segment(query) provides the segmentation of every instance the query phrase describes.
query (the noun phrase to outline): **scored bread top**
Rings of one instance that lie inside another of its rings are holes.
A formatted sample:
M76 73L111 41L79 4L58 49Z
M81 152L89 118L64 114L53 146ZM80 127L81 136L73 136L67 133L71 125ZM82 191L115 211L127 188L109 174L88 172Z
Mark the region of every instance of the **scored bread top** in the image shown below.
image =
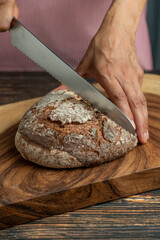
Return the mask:
M137 144L137 138L118 125L106 116L94 108L71 91L69 90L61 90L59 91L49 93L29 109L24 116L19 125L18 132L26 142L33 146L41 147L45 151L52 151L54 150L66 153L78 162L77 166L90 166L100 164L116 158L123 155L134 148ZM51 160L52 164L38 163L42 165L54 167L66 167L64 163L67 159L58 164L61 166L54 165L53 155ZM73 159L67 167L77 167L76 164L72 164L74 160ZM29 160L28 151L26 156L23 148L23 156ZM20 152L22 151L19 142L17 145ZM30 159L32 161L37 162L37 160ZM56 152L55 157L56 159Z

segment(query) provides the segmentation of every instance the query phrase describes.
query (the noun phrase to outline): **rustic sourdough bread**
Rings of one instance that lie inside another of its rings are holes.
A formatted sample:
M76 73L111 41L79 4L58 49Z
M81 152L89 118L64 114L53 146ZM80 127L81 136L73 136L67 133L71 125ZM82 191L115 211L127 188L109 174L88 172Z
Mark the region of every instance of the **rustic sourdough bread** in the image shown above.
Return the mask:
M15 145L24 158L43 166L57 168L63 168L86 167L96 165L110 161L123 155L133 149L137 144L137 138L118 125L96 109L93 108L70 90L61 90L59 91L49 93L39 101L32 106L25 114L20 123L15 139Z

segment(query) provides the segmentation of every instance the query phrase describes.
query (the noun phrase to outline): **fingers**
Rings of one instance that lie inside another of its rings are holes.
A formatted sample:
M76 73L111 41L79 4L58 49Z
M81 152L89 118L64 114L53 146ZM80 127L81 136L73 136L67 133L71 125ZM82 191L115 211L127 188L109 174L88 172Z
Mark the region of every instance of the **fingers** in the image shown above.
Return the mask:
M88 66L87 62L84 60L83 62L83 58L76 70L78 74L82 76L83 78L87 78L88 76L87 72Z
M133 73L130 78L133 86L136 94L133 95L130 99L132 98L131 103L130 102L132 109L139 109L138 111L140 114L141 118L142 118L140 122L139 122L137 117L137 121L136 123L137 127L137 133L139 137L140 142L144 143L148 140L149 136L148 129L148 113L146 100L144 95L142 91L142 87L144 72L139 63L139 61L137 57L136 52L134 52L133 56L130 60L130 65L133 66ZM133 76L135 76L134 78L133 80ZM136 115L135 116L136 118Z
M101 77L100 81L99 81L102 86L106 92L109 98L115 105L121 109L128 118L132 121L133 125L135 125L134 122L134 118L132 112L128 103L128 101L125 93L120 85L116 79L114 78L110 80L105 78L103 80Z
M136 88L137 90L138 91L133 91L128 100L132 111L133 112L136 125L137 130L137 134L140 142L143 143L147 142L148 138L149 140L148 125L148 114L146 98L145 97L140 86Z
M3 1L5 0L0 0L0 31L2 32L7 31L10 27L10 25L14 15L15 12L16 16L18 16L18 7L16 5L16 0L11 0Z
M93 76L92 71L90 67L90 65L92 57L92 51L87 51L82 59L79 64L79 65L76 70L78 74L82 76L84 78L91 77ZM90 47L89 48L90 50Z
M101 85L105 90L111 100L112 101L127 115L134 125L134 122L136 126L136 130L140 143L144 143L148 140L149 136L148 131L148 117L147 104L139 82L137 78L136 77L132 80L133 77L127 77L131 80L129 81L114 76L110 74L107 74L111 77L107 79L107 75L102 77L103 76L98 76L98 80Z
M148 115L146 99L145 98L140 85L141 85L136 77L133 80L133 77L130 77L130 82L124 80L119 81L120 84L123 89L128 101L128 104L131 110L134 117L134 121L136 125L136 131L140 142L143 143L147 142L148 138L149 138L148 129Z
M137 57L136 52L135 52L132 57L131 59L130 57L130 63L133 67L134 69L135 77L136 75L139 82L141 89L142 87L144 72L144 71L140 65L139 61Z
M148 129L148 114L146 114L147 112L146 102L145 98L143 94L141 95L137 95L134 91L129 97L128 99L130 107L133 113L136 126L136 131L140 142L143 143L147 142L148 138L149 138Z

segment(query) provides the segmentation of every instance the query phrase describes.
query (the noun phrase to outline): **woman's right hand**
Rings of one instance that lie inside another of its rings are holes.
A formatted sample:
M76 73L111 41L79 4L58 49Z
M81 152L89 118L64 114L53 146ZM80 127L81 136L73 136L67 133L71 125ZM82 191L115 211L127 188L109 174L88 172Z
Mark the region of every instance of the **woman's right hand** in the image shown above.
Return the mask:
M9 30L11 22L12 22L13 16L15 16L17 18L19 14L19 12L16 2L16 0L0 0L0 32L3 32Z

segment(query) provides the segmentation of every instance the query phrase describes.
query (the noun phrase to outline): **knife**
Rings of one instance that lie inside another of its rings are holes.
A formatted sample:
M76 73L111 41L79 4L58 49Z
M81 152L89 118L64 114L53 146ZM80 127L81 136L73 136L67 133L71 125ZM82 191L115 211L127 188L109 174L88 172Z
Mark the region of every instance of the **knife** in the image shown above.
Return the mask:
M135 134L135 129L128 117L113 103L99 91L94 87L87 81L62 60L52 51L46 46L36 37L18 20L14 17L12 21L10 30L11 34L11 42L13 46L14 46L26 55L45 70L51 75L55 78L89 103L96 108L109 117L109 118L128 131L133 134Z

